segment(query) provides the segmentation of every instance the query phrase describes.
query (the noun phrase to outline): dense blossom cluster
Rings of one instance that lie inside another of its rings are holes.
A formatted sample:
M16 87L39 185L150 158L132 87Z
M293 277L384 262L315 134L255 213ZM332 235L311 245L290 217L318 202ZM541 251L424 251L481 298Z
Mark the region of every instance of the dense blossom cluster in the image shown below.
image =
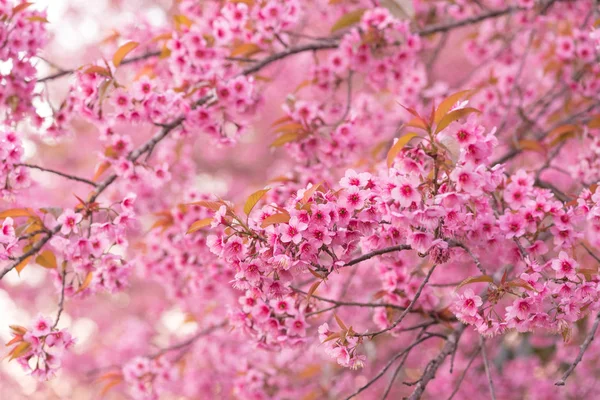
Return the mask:
M0 103L2 107L0 114L5 121L20 120L23 115L32 111L31 101L36 95L34 91L36 84L36 70L33 59L41 48L46 44L47 38L44 22L46 22L45 12L33 11L29 7L31 3L24 2L20 4L7 0L1 0L0 5L0 50L0 83L2 87L0 94Z
M62 354L74 345L75 341L69 333L65 330L57 330L53 325L52 320L40 315L34 320L30 330L20 326L11 326L13 338L6 346L12 346L10 354L11 359L16 358L23 368L26 371L36 378L42 380L46 380L55 376L56 372L61 367L61 362Z
M593 389L600 346L591 342L600 322L600 190L600 129L599 7L593 0L371 1L288 0L203 2L182 0L169 9L150 8L165 18L123 25L89 54L74 57L81 67L44 75L36 70L37 61L63 57L47 33L55 28L34 3L0 0L0 102L5 122L0 131L1 226L0 231L0 302L7 293L25 326L11 325L6 353L36 379L37 391L51 390L46 381L56 375L70 391L120 391L135 399L184 398L292 399L351 398L367 390L364 398L474 398L586 398ZM7 398L15 374L1 367L0 397ZM54 94L54 80L67 79L66 93ZM130 12L125 4L110 1L110 13ZM56 312L56 319L29 316ZM535 371L533 379L523 380L523 371ZM90 376L99 384L89 389Z

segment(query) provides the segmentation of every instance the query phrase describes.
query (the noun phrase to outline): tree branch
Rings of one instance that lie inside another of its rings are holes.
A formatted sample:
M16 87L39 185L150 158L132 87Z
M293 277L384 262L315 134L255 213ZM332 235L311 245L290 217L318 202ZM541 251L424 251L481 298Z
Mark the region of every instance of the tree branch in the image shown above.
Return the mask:
M475 360L481 349L481 347L478 347L476 351L471 358L468 363L460 377L453 391L448 399L448 400L452 400L453 398L460 388L463 381L474 360Z
M581 346L580 345L580 350L578 355L574 361L570 366L565 372L560 380L554 383L557 386L564 386L567 379L582 360L584 354L594 339L595 334L600 323L600 313L598 313L596 317L593 325L585 340Z
M96 187L96 183L90 180L73 175L68 174L63 172L47 168L36 165L24 163L19 163L14 165L42 171L50 173L75 181L81 182Z
M454 352L457 346L459 337L460 337L467 325L461 324L448 338L443 348L436 358L433 359L428 363L422 376L417 383L413 393L408 398L408 400L416 400L420 399L424 392L428 383L434 378L437 371L447 357L449 355Z
M123 65L129 64L148 59L154 57L158 56L162 53L159 51L153 51L141 55L124 59L120 64ZM37 82L44 82L60 78L67 75L74 73L77 69L69 69L67 70L62 70L58 72L42 78L38 79Z
M495 392L489 364L485 347L485 339L480 334L479 339L479 341L485 370L488 381L488 384L490 392L491 398L492 400L496 400Z

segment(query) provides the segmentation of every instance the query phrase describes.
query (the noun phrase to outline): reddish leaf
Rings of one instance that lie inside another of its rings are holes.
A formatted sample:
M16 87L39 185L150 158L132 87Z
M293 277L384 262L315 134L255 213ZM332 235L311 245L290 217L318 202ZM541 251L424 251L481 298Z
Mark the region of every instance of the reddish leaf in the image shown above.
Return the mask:
M210 225L212 222L213 218L206 218L193 222L192 224L188 230L187 233L188 234L195 232L205 227Z
M116 67L120 66L124 58L139 45L139 43L132 41L126 43L119 47L113 56L113 65Z
M415 133L408 133L403 136L399 138L389 150L387 156L387 165L390 169L392 165L395 158L404 147L414 138L420 136Z

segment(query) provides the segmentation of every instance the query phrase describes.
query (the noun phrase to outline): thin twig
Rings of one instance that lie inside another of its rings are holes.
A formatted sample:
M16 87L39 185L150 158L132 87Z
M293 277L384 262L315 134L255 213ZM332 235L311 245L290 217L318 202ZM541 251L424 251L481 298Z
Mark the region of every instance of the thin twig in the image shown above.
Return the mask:
M155 57L160 55L162 51L153 51L141 55L124 59L121 63L121 65L125 65ZM58 72L42 78L38 79L37 82L44 82L56 79L74 73L77 69L69 69L65 70L62 70Z
M385 373L397 359L401 357L408 352L413 348L424 341L436 336L429 335L418 340L405 349L401 352L392 357L380 372L374 376L371 380L361 387L355 392L346 398L346 400L350 400L351 399L370 387L374 383L385 374Z
M460 377L453 391L448 399L448 400L452 400L455 395L459 390L468 370L469 370L474 360L475 360L481 349L481 347L478 347L476 351L471 358L468 363Z
M148 356L148 358L156 358L168 352L169 352L185 348L193 343L201 337L205 336L219 329L225 327L228 323L227 319L220 323L207 328L197 333L188 339L182 342L172 346L162 349L155 353Z
M410 245L398 245L374 251L363 255L346 263L344 266L351 266L374 257L388 253L399 251L410 250L412 249Z
M412 300L407 307L393 324L387 328L376 332L363 334L358 334L355 336L364 336L373 338L381 334L389 331L393 329L400 324L405 317L410 313L412 309L421 295L423 289L429 280L434 271L437 266L437 264L431 267L426 276L417 290Z
M14 165L42 171L58 175L65 178L75 181L81 182L96 187L96 183L90 180L76 176L72 175L59 171L43 167L36 165L24 163L19 163Z
M485 346L485 338L480 335L479 340L482 356L483 361L486 374L488 380L488 384L490 392L491 399L496 400L495 392L490 368Z
M457 345L459 338L467 325L461 324L449 337L441 351L438 355L428 363L423 374L417 383L415 388L411 395L408 398L408 400L417 400L421 398L429 382L434 378L437 371L448 355L449 355L453 352Z
M564 386L567 379L582 360L584 354L594 339L595 334L600 323L600 312L596 316L596 317L593 325L585 340L580 347L580 350L575 360L565 372L560 380L554 383L557 386Z
M65 288L66 282L66 269L63 265L61 276L61 291L57 314L54 324L51 329L54 330L57 326L59 322L62 313L64 309Z

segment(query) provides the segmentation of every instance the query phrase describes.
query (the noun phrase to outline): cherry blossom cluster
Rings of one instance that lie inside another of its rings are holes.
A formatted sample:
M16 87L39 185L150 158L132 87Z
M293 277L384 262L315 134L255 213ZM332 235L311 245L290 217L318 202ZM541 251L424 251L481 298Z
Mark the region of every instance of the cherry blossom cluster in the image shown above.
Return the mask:
M23 167L19 165L23 158L24 150L22 140L15 131L5 128L0 128L0 179L4 184L1 191L4 196L8 195L12 192L27 188L31 183L29 172Z
M3 88L0 92L0 104L2 104L2 117L7 121L20 120L24 114L29 114L32 110L31 102L34 97L34 90L36 82L36 71L34 59L40 49L45 45L47 38L45 25L47 21L45 12L31 10L32 3L26 2L15 2L8 0L2 0L0 4L0 83Z
M69 333L66 329L59 330L54 327L51 319L40 315L34 320L30 329L19 326L11 326L13 338L6 346L12 346L9 355L11 360L14 359L22 366L24 370L37 379L43 381L53 378L58 370L61 366L61 361L64 352L70 349L76 343Z
M29 328L13 325L7 354L40 381L52 378L60 367L67 378L56 390L115 392L140 400L166 397L263 399L370 398L588 398L598 376L595 364L600 348L593 340L600 323L600 278L598 271L600 236L600 142L598 6L593 0L370 1L357 0L177 1L168 10L158 3L107 2L100 30L114 26L114 32L79 54L63 55L44 30L59 29L30 3L0 1L0 102L5 105L6 122L0 133L0 179L3 183L0 216L0 307L6 303L19 316L57 308L55 321L39 316ZM42 51L58 72L37 77L33 61ZM17 385L12 370L0 368L0 399ZM72 5L70 19L88 20L89 12ZM68 332L78 332L78 352L67 352L75 342ZM41 119L32 103L53 111ZM67 94L54 92L61 78ZM39 384L40 395L55 389ZM139 21L131 24L131 12L139 13Z

